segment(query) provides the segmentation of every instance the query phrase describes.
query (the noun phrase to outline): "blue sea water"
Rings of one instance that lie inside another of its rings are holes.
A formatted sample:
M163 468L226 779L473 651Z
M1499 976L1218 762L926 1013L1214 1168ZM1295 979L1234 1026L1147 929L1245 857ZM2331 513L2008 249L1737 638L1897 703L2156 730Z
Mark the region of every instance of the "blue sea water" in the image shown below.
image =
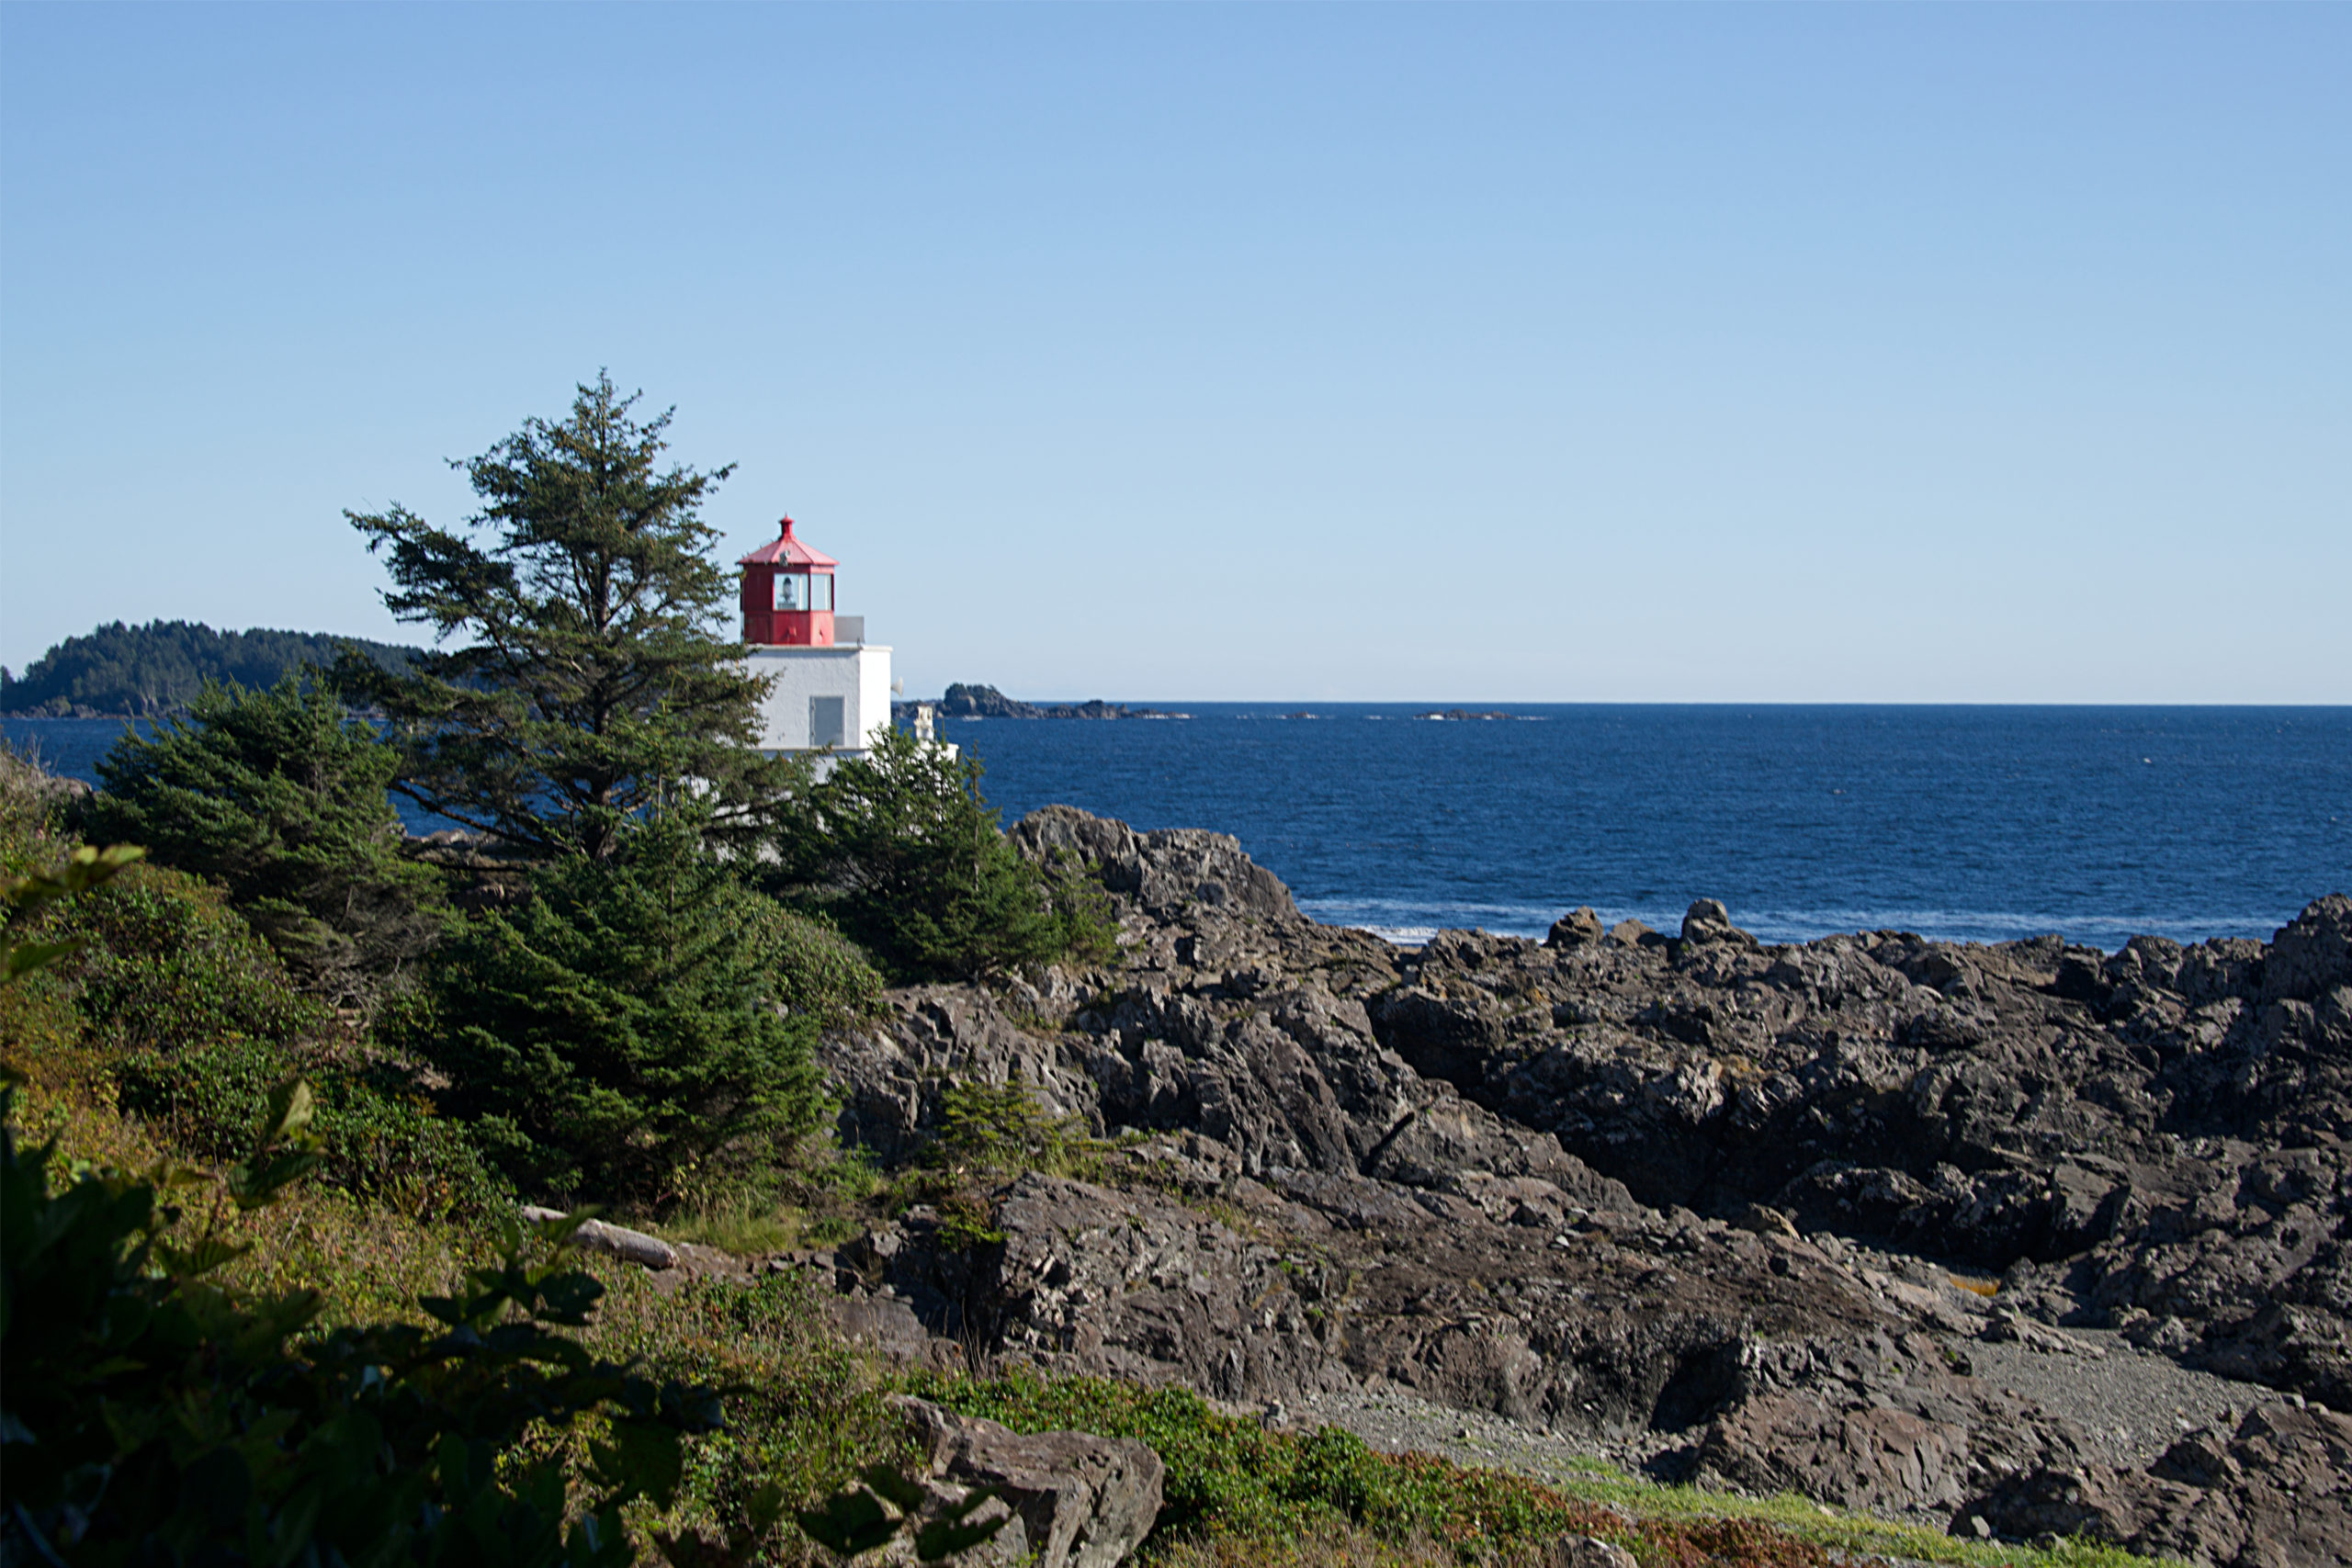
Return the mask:
M2051 931L2112 950L2130 935L2267 937L2316 896L2352 889L2352 708L1511 705L1511 719L1435 721L1403 705L1159 704L1191 713L1186 720L948 720L946 735L986 763L985 792L1007 819L1059 801L1148 827L1205 827L1230 833L1287 882L1309 914L1411 941L1447 926L1538 935L1576 905L1672 931L1693 897L1721 897L1740 924L1773 941L1890 927L1950 940L1996 941ZM88 777L120 721L6 721L10 739L37 745L57 771Z
M1416 719L1427 708L1377 705L1275 705L1169 703L1194 716L1163 721L956 720L945 733L986 762L985 794L1012 818L1047 802L1063 801L1148 828L1202 825L1235 834L1318 918L1414 940L1446 926L1537 935L1577 904L1673 931L1692 898L1719 897L1742 926L1775 941L1892 927L1948 940L1997 941L2051 931L2112 950L2131 935L2267 937L2316 896L2352 889L2352 708L1511 705L1510 720Z

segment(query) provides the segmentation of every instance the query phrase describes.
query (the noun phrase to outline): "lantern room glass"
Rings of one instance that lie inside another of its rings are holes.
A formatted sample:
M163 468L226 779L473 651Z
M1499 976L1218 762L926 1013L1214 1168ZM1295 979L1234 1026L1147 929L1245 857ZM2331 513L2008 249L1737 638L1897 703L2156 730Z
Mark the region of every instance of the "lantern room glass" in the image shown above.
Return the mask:
M833 582L831 573L779 571L774 577L774 609L779 612L832 611L833 606Z

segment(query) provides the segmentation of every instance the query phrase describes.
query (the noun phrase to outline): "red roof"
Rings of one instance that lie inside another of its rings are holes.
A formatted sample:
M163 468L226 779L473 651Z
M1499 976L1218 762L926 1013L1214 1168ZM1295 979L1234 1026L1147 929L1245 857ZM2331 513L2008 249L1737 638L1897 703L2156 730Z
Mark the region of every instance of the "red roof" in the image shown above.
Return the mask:
M781 533L777 539L741 558L740 565L776 565L791 568L830 570L839 566L835 558L809 547L794 536L794 521L787 516L781 520Z

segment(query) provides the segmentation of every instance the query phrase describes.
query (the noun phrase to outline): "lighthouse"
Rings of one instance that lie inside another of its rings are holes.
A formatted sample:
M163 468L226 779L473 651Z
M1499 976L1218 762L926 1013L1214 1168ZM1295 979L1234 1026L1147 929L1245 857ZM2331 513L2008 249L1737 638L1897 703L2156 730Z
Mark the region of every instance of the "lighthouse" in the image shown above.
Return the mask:
M865 641L864 617L837 614L835 590L836 559L799 540L789 516L781 519L778 538L741 558L742 629L749 672L767 682L761 705L761 749L770 754L828 750L837 758L864 757L891 723L890 648Z

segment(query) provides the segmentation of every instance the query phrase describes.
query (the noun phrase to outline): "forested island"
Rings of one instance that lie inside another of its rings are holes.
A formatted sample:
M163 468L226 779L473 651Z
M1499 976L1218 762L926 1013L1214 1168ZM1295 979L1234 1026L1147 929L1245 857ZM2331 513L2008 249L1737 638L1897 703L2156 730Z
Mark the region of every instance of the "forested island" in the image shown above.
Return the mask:
M107 716L164 717L182 714L209 680L257 690L274 685L289 671L331 666L347 645L388 670L404 668L417 649L321 633L262 628L219 631L201 622L155 620L140 626L113 622L53 646L19 675L0 666L0 712L11 716L89 717Z

